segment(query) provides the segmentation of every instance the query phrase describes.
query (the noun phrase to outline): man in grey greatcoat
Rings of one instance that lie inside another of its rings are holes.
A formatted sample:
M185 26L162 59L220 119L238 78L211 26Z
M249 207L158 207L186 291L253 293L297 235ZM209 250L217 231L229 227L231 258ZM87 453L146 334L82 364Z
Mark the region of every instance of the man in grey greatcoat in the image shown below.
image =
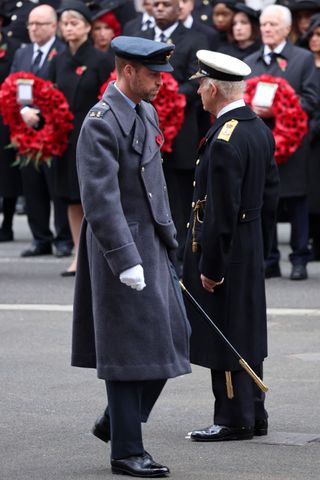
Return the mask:
M167 467L155 462L144 449L141 431L141 422L145 422L167 379L190 372L189 345L190 328L187 319L176 274L170 260L171 253L177 248L176 232L171 216L162 168L160 150L163 139L155 110L149 102L155 98L161 86L161 71L173 71L168 59L174 46L139 38L120 36L113 40L112 47L116 56L117 81L109 84L101 100L86 116L78 142L77 160L81 197L85 216L82 227L75 290L72 359L72 366L96 368L98 377L106 381L108 406L104 414L95 424L93 433L104 442L111 440L111 464L113 473L144 477L166 476L170 473Z

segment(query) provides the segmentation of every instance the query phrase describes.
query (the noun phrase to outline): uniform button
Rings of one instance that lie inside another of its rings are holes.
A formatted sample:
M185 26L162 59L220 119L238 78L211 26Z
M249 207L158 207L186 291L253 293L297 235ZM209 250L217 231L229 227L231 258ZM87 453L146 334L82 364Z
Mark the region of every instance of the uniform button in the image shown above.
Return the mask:
M208 20L208 16L204 14L202 15L200 16L202 17L200 17L202 21L204 21Z
M163 185L165 186L163 187L165 192L167 189L166 185Z
M200 164L200 160L199 157L196 161L196 165L199 165Z
M13 33L12 31L8 31L7 34L8 37L10 37L14 34Z
M139 140L136 140L136 144L140 143L139 142Z
M191 202L193 203L191 205L193 209L195 206L195 202Z
M23 2L22 1L18 1L16 4L16 8L17 7L19 8L23 6Z
M106 106L106 103L104 102L102 102L102 106Z
M145 170L145 168L143 166L141 169L142 174Z
M188 222L186 225L187 229L188 228L190 227L190 223Z
M193 183L193 187L197 186L196 185L196 181L194 179Z
M17 20L17 14L16 16L15 14L11 16L11 20L13 21Z
M209 0L203 0L202 4L203 2L203 5L208 5L209 4Z
M151 199L152 197L153 196L151 192L148 193L148 194Z
M165 162L164 161L162 157L161 159L161 163Z
M244 212L242 215L242 219L245 219L246 218L246 214Z

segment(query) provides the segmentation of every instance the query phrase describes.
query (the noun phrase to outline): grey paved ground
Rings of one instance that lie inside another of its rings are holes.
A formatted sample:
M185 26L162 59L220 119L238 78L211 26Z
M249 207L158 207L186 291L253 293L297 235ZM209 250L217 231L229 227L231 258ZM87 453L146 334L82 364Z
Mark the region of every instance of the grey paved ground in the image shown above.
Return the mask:
M35 260L19 259L19 252L28 245L29 234L24 217L16 217L16 243L0 244L0 440L0 480L99 480L113 478L109 466L109 448L90 434L91 425L105 406L104 384L96 379L95 371L69 368L71 323L71 306L73 291L73 279L63 279L58 274L68 265L68 260L58 260L51 256ZM267 282L268 306L270 310L269 327L270 356L265 365L265 381L270 387L267 402L270 418L270 435L249 441L208 444L193 443L184 438L189 429L210 425L212 408L208 371L195 367L191 375L169 382L145 430L145 447L159 460L170 465L173 479L202 480L320 480L320 468L320 263L309 264L310 279L305 282L291 282L287 279L290 269L287 259L288 249L284 242L282 269L285 277ZM281 228L282 241L287 241L287 230L285 226ZM33 304L48 305L43 312L36 309ZM58 305L66 306L60 311L53 311Z

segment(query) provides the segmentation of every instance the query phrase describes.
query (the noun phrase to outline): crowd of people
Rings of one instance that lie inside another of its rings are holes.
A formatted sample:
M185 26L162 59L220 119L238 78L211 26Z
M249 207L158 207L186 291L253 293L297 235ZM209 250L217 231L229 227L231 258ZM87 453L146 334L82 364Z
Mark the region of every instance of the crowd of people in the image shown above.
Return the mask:
M177 268L180 275L190 207L193 193L193 182L198 145L211 123L212 117L200 107L196 84L187 81L197 65L196 51L204 49L225 53L246 61L252 70L251 77L267 74L286 79L298 95L303 109L308 115L309 129L298 149L280 167L281 187L278 220L291 222L290 238L292 271L290 277L294 280L307 279L307 261L320 259L320 203L318 184L320 169L317 157L319 145L319 58L320 0L279 0L276 5L269 1L200 0L96 0L88 2L77 0L20 1L0 0L0 84L11 72L26 71L53 82L65 95L74 118L67 149L61 158L54 158L51 167L44 163L36 170L32 162L22 168L12 166L15 160L15 150L6 148L9 143L9 130L0 119L0 192L2 211L0 242L14 241L14 218L18 197L23 196L32 239L31 246L21 253L22 257L53 254L59 257L73 255L70 265L63 275L75 276L80 227L83 216L76 167L76 145L81 126L87 112L96 102L102 86L114 68L114 55L110 48L110 41L121 34L175 44L175 49L171 61L174 69L172 73L187 101L182 128L174 140L172 152L163 154L163 164L172 213L176 225L179 245ZM266 278L281 276L279 261L280 255L275 234L272 251L266 262ZM32 128L41 128L41 112L33 105L23 105L20 111L23 121ZM267 109L255 105L254 110L272 130L276 122L271 108ZM54 208L54 233L50 228L50 206ZM85 74L79 72L85 67Z

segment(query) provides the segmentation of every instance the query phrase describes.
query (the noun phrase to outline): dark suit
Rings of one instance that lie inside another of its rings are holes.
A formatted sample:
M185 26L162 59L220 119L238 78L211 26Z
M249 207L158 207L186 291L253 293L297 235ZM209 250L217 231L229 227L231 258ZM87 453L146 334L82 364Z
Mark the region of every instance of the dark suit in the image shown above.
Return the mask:
M290 258L292 264L306 264L309 258L308 243L309 239L307 202L308 164L306 160L309 150L309 141L306 135L300 147L289 157L287 162L279 165L280 183L280 207L285 207L291 226L291 238L290 242L292 250ZM311 116L318 106L318 94L319 88L313 56L310 52L301 48L294 46L288 41L279 56L288 62L284 72L279 66L277 61L273 61L270 65L266 64L263 58L263 48L249 56L245 60L252 70L251 77L267 74L285 78L294 89L299 97L302 108ZM279 261L280 255L277 244L277 239L275 234L273 246L267 265L273 265ZM265 122L271 129L274 125L274 120L266 120Z
M28 222L33 236L33 245L45 248L53 242L58 249L61 247L72 248L72 244L67 215L66 206L53 193L53 170L45 164L41 165L37 171L32 163L21 169L24 194L26 201L26 209L28 218ZM15 72L24 71L28 72L32 70L32 64L34 48L33 44L29 44L23 48L18 49L15 54L10 72ZM47 56L37 74L41 78L48 79L48 74L50 62L50 52L55 51L59 54L64 50L65 46L59 39L56 39L49 51ZM56 236L54 239L50 227L50 207L52 199L54 206L54 219Z
M164 161L164 169L169 193L170 203L174 220L177 228L179 245L181 246L178 254L181 258L186 234L186 223L189 217L189 211L192 198L192 183L194 172L195 158L200 138L198 127L197 114L199 103L199 99L197 94L198 84L187 79L197 70L197 61L196 52L201 49L208 49L207 39L201 34L188 29L180 23L172 34L170 40L175 45L175 49L170 61L174 69L172 74L179 84L179 92L186 96L187 104L185 110L185 118L181 129L177 136L174 140L172 145L173 149L172 153L163 155ZM144 32L139 35L154 40L154 29Z
M142 24L142 17L143 15L140 11L135 18L131 20L126 23L125 24L122 31L122 34L128 36L134 36L138 34L143 30L141 30Z
M263 360L267 355L267 321L263 262L270 249L275 223L279 181L277 169L273 156L274 150L274 140L270 131L249 107L240 107L226 113L217 119L207 134L200 150L196 170L193 202L203 201L200 210L192 212L188 231L184 261L183 282L224 334L246 360L260 372ZM264 418L263 398L245 372L241 372L238 360L191 306L186 304L188 316L192 326L190 362L212 369L214 378L213 389L216 400L214 423L219 425L252 427L255 423L255 397L258 396L260 420ZM234 382L235 398L231 401L226 398L224 371L231 371ZM213 295L203 288L200 278L200 273L217 282L224 278L224 283L215 288ZM196 244L196 251L192 251L192 244Z
M208 46L210 50L214 51L218 50L220 42L220 36L218 31L212 26L208 25L205 23L198 20L194 19L190 30L193 31L201 33L205 38L206 38Z

